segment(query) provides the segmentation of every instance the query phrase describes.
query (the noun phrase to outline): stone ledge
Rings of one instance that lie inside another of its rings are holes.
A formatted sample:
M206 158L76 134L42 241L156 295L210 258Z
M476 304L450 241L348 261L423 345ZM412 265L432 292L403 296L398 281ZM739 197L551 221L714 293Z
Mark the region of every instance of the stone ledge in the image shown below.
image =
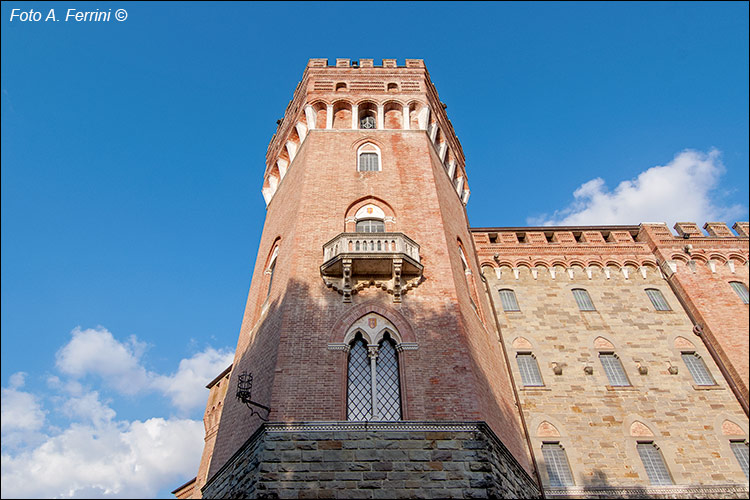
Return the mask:
M728 484L720 484L718 485L688 485L629 487L605 486L575 487L559 488L545 488L545 498L739 498L748 498L748 485Z

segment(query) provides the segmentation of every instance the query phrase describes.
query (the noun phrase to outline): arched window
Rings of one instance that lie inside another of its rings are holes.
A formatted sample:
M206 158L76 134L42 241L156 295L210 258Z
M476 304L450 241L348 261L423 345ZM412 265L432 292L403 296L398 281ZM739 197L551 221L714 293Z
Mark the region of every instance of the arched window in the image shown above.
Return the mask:
M750 477L748 467L749 458L748 449L748 440L730 440L730 446L738 462L746 477Z
M369 103L363 103L358 106L359 110L359 117L358 115L360 129L376 129L377 125L377 107L375 104L367 102Z
M372 415L371 380L371 370L368 355L368 351L367 346L361 334L357 334L350 346L348 365L347 390L347 420L370 420Z
M520 309L514 291L510 289L500 289L499 292L503 309L505 311L520 311Z
M354 217L356 222L355 231L359 233L381 233L385 232L385 213L381 208L373 204L367 204L360 208L356 213Z
M544 386L536 358L531 352L519 352L516 356L517 362L523 385L526 386Z
M660 450L652 441L647 442L637 442L637 450L642 461L647 474L652 485L669 485L674 484L672 480Z
M572 292L577 303L580 311L595 311L596 309L593 303L587 290L583 289L573 289Z
M380 149L372 143L366 143L358 148L357 157L357 171L381 171L380 153Z
M575 485L565 450L559 442L544 442L542 445L542 453L549 480L549 485L553 487L560 487L571 486Z
M696 352L682 352L681 356L689 371L696 385L703 386L711 386L715 385L715 382L702 359Z
M630 383L619 358L614 352L600 352L599 357L609 382L611 386L630 386Z
M399 375L398 355L395 342L386 332L379 344L373 346L366 343L361 333L357 333L350 345L348 364L347 387L347 419L357 421L381 420L386 421L401 420L400 380Z
M649 298L654 306L655 310L660 311L671 311L671 309L665 298L660 290L656 289L645 289L646 293Z
M749 294L747 286L743 283L738 281L729 282L734 290L741 299L744 304L749 304Z
M376 363L376 379L378 415L380 420L401 420L401 415L400 392L398 358L394 342L387 333L379 345L377 362Z
M265 274L269 276L267 284L266 297L266 301L270 295L271 289L273 282L274 275L277 258L279 250L278 244L276 245L272 253L270 258L270 262L267 269L266 268Z

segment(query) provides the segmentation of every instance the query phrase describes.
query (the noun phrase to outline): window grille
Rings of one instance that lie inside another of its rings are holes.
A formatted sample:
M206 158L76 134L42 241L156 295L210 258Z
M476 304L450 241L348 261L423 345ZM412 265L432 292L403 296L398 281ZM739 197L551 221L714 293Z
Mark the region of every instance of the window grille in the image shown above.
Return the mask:
M364 152L359 155L359 171L378 171L379 169L378 154L370 152Z
M661 453L654 443L650 442L648 443L637 443L637 449L639 454L645 468L650 481L652 485L669 485L673 484L668 470L664 461Z
M394 421L401 419L401 410L398 356L394 342L387 334L382 342L377 346L368 346L359 333L350 346L348 367L347 408L347 419L357 421L382 420ZM374 364L371 360L371 356L376 360ZM373 415L373 408L377 409Z
M536 359L531 353L519 353L517 356L517 361L522 380L523 386L544 386Z
M375 129L376 127L376 121L374 116L369 115L367 116L363 116L360 120L360 128L363 129Z
M700 356L693 352L683 352L681 356L691 374L696 385L715 385L715 382L709 372L704 362Z
M740 440L736 441L731 441L730 444L732 450L736 458L746 477L750 477L748 469L748 442L745 440Z
M730 284L734 290L741 299L744 304L749 304L749 294L747 286L741 282L733 281L735 282L730 282Z
M625 372L619 359L614 353L600 353L599 357L611 386L629 386L630 384Z
M505 311L520 311L514 291L509 289L500 289L499 292L503 309Z
M368 219L356 222L356 232L361 233L380 233L385 232L385 228L384 221L380 220L372 219Z
M670 307L660 290L656 289L646 289L646 293L651 301L654 307L658 311L671 311Z
M580 311L594 311L596 310L591 299L589 294L586 290L582 289L573 289L572 291Z
M401 420L399 377L399 372L397 355L395 347L389 339L384 339L380 344L377 362L376 379L377 385L377 392L378 416L380 420Z
M558 443L542 443L542 451L551 487L558 487L572 486L575 484L572 476L564 448Z
M371 369L368 357L368 349L363 339L359 335L352 345L349 353L348 372L348 388L347 419L350 420L362 421L371 419L372 402L371 393Z

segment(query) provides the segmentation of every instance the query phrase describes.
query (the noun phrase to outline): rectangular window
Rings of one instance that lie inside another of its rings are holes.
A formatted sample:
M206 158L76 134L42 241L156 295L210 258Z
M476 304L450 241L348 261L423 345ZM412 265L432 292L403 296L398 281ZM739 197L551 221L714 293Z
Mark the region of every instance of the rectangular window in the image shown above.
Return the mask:
M517 361L522 380L523 386L544 386L541 376L536 359L531 353L517 353Z
M650 481L652 485L669 485L673 484L660 450L656 447L654 443L637 443L637 449L639 454L645 468Z
M741 299L744 304L749 304L749 294L747 286L741 282L730 282L730 284L734 290Z
M658 311L671 311L670 307L660 290L656 289L647 289L646 292L654 307Z
M582 289L573 289L572 291L580 311L594 311L596 310L591 299L589 294L586 290Z
M715 382L711 376L701 357L693 352L682 352L682 358L691 374L696 385L703 385L710 386L715 385Z
M743 440L741 441L731 441L730 444L732 450L736 458L746 477L750 477L748 469L748 442Z
M618 357L613 353L600 353L599 357L611 386L631 386L620 361Z
M573 486L575 484L571 473L565 450L559 443L542 443L542 451L549 479L550 486L557 487Z
M378 153L361 153L359 157L359 171L379 171L378 160Z
M520 311L515 294L513 290L503 289L498 291L501 299L502 306L504 311Z

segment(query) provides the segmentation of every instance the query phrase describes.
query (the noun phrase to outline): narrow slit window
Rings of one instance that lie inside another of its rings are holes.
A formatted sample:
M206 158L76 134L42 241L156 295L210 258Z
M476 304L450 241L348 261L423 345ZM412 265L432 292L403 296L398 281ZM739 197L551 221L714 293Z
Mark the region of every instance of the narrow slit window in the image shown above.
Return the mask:
M630 386L630 384L620 360L614 353L600 353L599 357L609 382L611 386Z
M514 291L509 289L500 289L499 292L503 309L505 311L520 311L520 309Z
M542 452L549 480L550 486L555 487L560 487L573 486L574 482L567 458L565 450L558 442L553 443L542 443Z
M745 305L749 303L749 294L747 286L743 282L734 281L729 283Z
M573 289L572 291L580 311L594 311L596 310L589 294L586 289Z
M671 311L671 309L665 298L660 290L656 289L646 289L646 293L651 301L656 311Z
M652 485L669 485L674 484L672 480L661 453L657 446L653 442L637 443L637 449L647 474Z
M544 386L541 376L536 358L530 353L518 353L516 358L522 381L524 386Z
M738 462L746 477L749 477L748 464L749 457L748 450L748 444L747 440L739 440L735 441L731 441L730 444L732 450Z
M683 352L681 356L693 378L696 385L707 386L715 385L715 382L701 357L694 352Z

